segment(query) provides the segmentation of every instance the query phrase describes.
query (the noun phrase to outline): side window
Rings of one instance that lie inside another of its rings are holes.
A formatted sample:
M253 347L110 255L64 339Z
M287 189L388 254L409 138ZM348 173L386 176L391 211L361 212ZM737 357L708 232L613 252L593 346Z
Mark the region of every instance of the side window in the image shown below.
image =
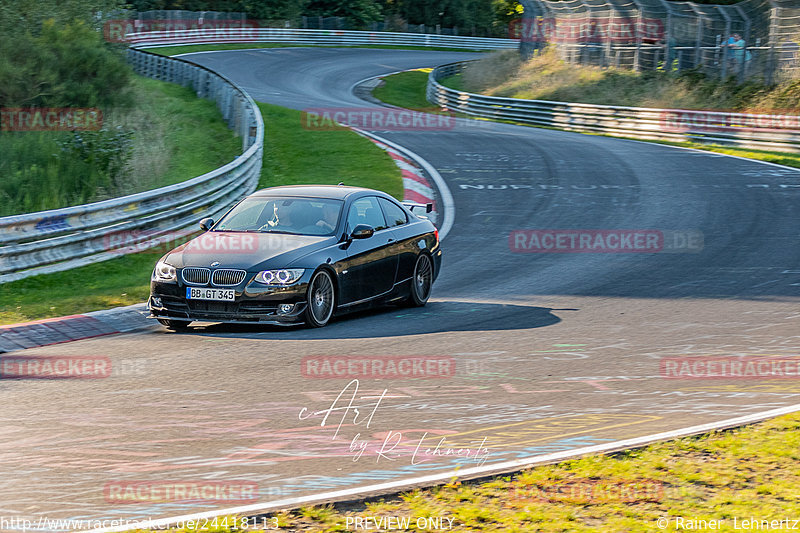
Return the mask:
M359 224L366 224L372 226L376 232L387 228L387 225L376 197L365 197L355 201L351 206L348 215L348 223L349 231L351 231Z
M407 217L405 211L399 206L393 202L384 198L378 198L379 202L382 208L389 227L402 225L407 223Z

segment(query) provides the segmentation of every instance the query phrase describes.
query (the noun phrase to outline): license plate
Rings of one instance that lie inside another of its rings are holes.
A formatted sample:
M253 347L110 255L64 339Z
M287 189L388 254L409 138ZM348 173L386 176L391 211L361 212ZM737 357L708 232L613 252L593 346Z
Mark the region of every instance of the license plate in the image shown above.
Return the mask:
M196 288L187 287L186 292L186 299L204 300L227 301L235 301L235 291L232 289L197 288Z

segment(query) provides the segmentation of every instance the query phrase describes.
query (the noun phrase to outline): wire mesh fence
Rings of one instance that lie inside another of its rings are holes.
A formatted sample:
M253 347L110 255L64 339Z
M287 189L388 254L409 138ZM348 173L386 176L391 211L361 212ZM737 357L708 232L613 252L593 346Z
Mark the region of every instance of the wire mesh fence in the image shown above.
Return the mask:
M563 59L575 63L643 70L681 71L693 68L723 79L735 75L740 81L750 77L759 77L770 83L784 76L800 77L800 0L746 0L730 5L715 5L663 0L523 0L524 16L512 28L512 37L520 38L522 52L529 57L548 45L554 45Z

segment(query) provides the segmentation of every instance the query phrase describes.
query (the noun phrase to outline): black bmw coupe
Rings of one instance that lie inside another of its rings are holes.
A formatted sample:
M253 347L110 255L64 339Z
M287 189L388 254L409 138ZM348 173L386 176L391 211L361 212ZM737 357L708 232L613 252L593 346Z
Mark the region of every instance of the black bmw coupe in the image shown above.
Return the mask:
M431 209L430 205L402 204L383 192L369 189L343 186L285 186L260 190L240 201L218 220L204 219L199 223L204 233L171 251L157 262L151 278L150 313L162 324L172 329L186 328L192 321L287 324L303 322L312 327L324 327L334 314L392 302L415 306L425 305L439 271L442 254L436 228L428 219L415 213L418 208Z

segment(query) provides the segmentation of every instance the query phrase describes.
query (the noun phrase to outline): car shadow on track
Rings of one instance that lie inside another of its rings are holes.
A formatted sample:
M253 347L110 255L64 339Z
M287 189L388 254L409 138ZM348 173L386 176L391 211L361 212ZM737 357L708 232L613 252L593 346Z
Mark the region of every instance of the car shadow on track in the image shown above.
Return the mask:
M410 308L390 307L354 313L335 318L324 328L313 329L296 326L292 327L261 325L218 324L190 326L188 330L175 334L229 337L265 337L291 340L310 339L346 339L401 336L460 331L492 331L530 329L557 324L561 319L552 313L553 309L540 307L510 304L497 304L451 301L432 301L422 308Z

